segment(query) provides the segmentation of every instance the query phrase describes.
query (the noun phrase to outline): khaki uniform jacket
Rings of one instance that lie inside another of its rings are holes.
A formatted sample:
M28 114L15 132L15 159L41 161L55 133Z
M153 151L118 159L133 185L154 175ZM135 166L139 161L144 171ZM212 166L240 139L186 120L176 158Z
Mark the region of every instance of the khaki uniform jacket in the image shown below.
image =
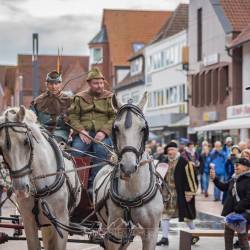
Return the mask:
M111 105L111 100L113 93L109 91L105 90L101 95L97 97L92 94L89 90L78 93L73 99L71 105L68 112L69 114L69 123L75 128L79 130L83 130L84 129L88 131L92 130L96 132L101 131L105 133L105 134L109 136L111 132L112 126L113 120L114 122L115 113Z

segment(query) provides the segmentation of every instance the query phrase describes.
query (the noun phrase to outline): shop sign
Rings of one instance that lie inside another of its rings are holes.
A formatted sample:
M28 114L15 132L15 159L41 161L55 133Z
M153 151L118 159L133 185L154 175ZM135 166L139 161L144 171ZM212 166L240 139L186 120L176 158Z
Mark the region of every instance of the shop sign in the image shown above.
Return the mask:
M214 111L210 111L212 112L204 112L203 115L203 121L207 121L205 122L212 121L217 121L218 119L218 112Z
M246 117L250 117L250 104L243 104L245 105L241 105L231 106L227 108L227 119L241 118Z
M216 54L212 54L204 57L203 62L204 66L207 66L212 65L218 63L219 63L219 55L217 52Z

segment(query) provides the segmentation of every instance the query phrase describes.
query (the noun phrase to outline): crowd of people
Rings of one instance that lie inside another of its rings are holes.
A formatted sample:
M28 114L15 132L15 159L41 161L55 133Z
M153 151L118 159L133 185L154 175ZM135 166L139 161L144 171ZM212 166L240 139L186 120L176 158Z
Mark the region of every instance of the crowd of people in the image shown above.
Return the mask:
M153 157L157 167L162 165L159 163L165 163L166 171L163 176L165 181L169 187L172 198L170 202L166 202L164 211L161 222L163 237L157 244L160 245L169 245L168 235L170 218L179 218L179 221L185 221L190 229L195 229L193 222L196 216L195 211L195 197L197 190L197 186L199 185L201 192L206 198L210 195L208 192L210 178L214 185L213 198L215 202L221 201L223 205L222 215L231 223L225 223L225 249L230 250L234 248L238 248L246 250L249 249L248 236L248 225L250 221L250 147L249 141L245 142L242 141L234 145L231 137L227 137L224 143L216 140L213 145L207 141L203 141L199 146L190 141L182 142L172 141L165 146L153 140L148 142L146 149ZM239 231L235 226L245 222L243 230ZM233 238L236 230L238 234L238 239L233 245ZM191 243L194 244L200 239L194 236Z
M195 168L197 174L199 179L199 184L201 192L207 198L209 195L208 191L209 187L210 173L210 169L214 167L216 174L220 181L225 181L230 180L234 172L234 165L235 161L243 155L250 158L250 140L245 141L241 141L237 144L233 144L233 141L231 137L227 137L224 143L220 141L215 141L213 145L209 142L205 140L199 145L196 145L193 141L181 140L177 142L178 146L178 150L181 155L187 160L191 162ZM151 154L156 162L160 162L164 159L164 155L167 155L166 146L168 145L163 145L155 140L152 140L147 143L146 148L149 154ZM222 201L222 203L225 199L226 194L222 194L219 189L215 186L212 194L215 202Z

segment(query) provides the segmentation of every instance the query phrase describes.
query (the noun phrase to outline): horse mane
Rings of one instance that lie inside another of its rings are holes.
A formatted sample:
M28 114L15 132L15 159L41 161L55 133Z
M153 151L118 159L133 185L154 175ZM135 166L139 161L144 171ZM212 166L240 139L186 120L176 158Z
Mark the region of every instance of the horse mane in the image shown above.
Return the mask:
M37 121L37 117L35 113L31 110L27 109L25 109L25 120L32 123L36 123ZM9 107L11 108L7 108L2 114L3 117L7 116L9 118L8 114L10 113L14 115L17 114L20 108L18 107Z

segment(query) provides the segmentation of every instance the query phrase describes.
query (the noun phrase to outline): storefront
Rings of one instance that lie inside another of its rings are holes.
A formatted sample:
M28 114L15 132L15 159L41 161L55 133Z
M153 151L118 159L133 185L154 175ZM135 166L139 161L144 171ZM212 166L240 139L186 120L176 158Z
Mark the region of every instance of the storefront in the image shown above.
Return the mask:
M250 136L250 104L242 104L244 105L231 106L227 108L227 119L222 121L199 127L196 127L195 130L196 132L206 134L210 132L218 133L218 135L225 133L229 135L234 137L237 141L243 140L247 140Z

